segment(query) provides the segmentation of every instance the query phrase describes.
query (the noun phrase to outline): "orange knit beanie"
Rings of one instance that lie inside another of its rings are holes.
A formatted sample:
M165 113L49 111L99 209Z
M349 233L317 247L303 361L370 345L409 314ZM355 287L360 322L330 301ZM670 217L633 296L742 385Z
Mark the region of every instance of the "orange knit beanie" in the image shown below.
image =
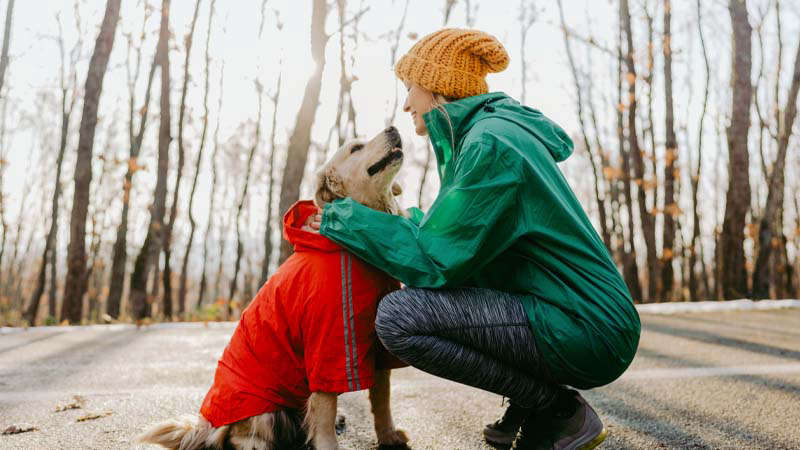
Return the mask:
M488 89L485 79L487 72L500 72L509 65L509 57L504 47L495 37L477 30L447 28L432 33L419 40L395 65L395 74L403 81L416 83L429 91L451 98L460 98L488 93Z

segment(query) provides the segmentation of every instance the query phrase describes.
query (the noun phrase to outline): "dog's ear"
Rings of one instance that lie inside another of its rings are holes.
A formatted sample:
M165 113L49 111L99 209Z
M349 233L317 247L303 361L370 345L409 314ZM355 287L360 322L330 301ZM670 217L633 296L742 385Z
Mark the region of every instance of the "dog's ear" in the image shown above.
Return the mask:
M391 191L394 196L398 196L402 194L403 190L401 186L396 182L393 182L391 187Z
M321 208L327 203L331 202L336 199L346 197L343 179L341 177L333 168L324 168L317 174L317 186L314 200L317 206Z

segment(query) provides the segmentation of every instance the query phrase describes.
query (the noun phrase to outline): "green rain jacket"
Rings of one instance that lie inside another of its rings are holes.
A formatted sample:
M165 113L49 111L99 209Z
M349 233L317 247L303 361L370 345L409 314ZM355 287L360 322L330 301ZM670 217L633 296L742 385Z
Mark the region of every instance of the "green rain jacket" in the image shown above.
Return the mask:
M450 120L436 108L423 116L436 155L441 186L437 199L426 213L411 207L409 219L372 210L346 197L324 206L320 233L348 248L357 256L412 287L439 288L467 286L489 288L521 295L540 353L556 381L582 389L604 385L618 378L630 364L638 347L641 325L630 294L604 245L556 164L572 153L572 141L561 128L537 110L523 106L503 93L492 93L461 99L444 105Z

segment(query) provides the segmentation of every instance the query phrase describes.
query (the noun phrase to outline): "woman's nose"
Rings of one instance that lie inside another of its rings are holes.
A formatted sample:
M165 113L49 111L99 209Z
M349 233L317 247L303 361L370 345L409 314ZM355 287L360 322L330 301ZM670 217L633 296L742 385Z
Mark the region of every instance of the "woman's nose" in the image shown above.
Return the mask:
M406 99L403 105L403 111L406 112L410 112L410 109L409 100L407 96Z

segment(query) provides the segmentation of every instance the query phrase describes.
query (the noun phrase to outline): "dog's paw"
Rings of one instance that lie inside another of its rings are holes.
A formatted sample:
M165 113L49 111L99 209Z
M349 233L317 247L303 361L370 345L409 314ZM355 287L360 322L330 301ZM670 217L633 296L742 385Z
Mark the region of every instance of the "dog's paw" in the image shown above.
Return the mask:
M409 448L405 445L409 440L405 431L392 428L379 431L376 431L379 445L379 449L400 449Z

